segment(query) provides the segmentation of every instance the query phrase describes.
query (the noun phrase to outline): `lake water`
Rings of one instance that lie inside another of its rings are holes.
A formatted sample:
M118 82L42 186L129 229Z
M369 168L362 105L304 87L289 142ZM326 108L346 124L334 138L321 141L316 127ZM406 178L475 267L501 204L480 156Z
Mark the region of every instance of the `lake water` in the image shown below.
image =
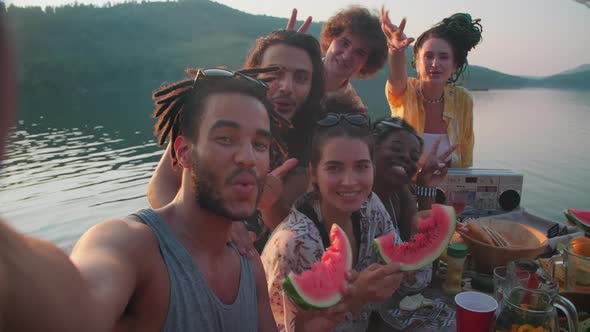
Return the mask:
M69 246L86 230L95 223L108 218L122 216L147 206L145 195L147 182L162 152L155 142L151 130L152 122L145 116L132 121L130 116L101 120L100 113L87 117L77 114L66 117L35 109L22 116L14 133L0 175L0 214L19 230L53 242L61 246ZM475 105L474 114L476 140L474 158L476 168L509 168L524 172L523 206L534 214L557 221L563 221L562 209L569 207L590 209L590 150L587 146L590 141L590 92L535 89L518 90L473 91Z

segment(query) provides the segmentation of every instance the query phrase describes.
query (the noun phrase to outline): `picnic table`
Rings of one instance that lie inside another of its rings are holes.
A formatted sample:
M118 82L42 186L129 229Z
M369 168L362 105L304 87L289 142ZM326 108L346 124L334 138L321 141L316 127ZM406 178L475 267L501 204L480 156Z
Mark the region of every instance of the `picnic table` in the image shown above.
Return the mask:
M377 319L373 319L369 331L383 332L388 331L435 331L439 332L456 331L455 318L455 312L456 308L454 300L455 294L446 294L442 288L443 279L433 274L431 285L419 292L434 304L426 308L422 308L412 313L399 311L399 303L405 296L417 293L398 291L383 305ZM553 253L558 243L568 243L572 239L583 235L577 228L557 223L553 221L544 219L529 213L522 207L514 211L504 214L492 216L489 218L499 218L516 221L535 228L542 232L546 233L557 224L557 235L549 239L549 249ZM469 255L465 264L464 279L464 291L471 290L470 278L466 276L469 272L474 273L474 268ZM540 260L541 265L546 268L543 264L543 260ZM492 296L494 294L486 293Z

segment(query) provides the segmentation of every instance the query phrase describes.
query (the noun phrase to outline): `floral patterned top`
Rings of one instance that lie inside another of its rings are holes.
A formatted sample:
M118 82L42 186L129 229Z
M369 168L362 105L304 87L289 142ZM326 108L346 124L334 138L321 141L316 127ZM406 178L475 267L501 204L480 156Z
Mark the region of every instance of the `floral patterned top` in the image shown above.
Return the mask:
M320 260L324 251L324 247L320 233L314 222L306 215L294 207L289 215L272 233L261 255L262 261L266 275L272 311L279 331L294 331L294 325L297 312L297 308L283 292L281 282L290 271L300 273L311 268L314 263ZM395 234L396 242L401 242L398 231L394 226L384 206L374 192L362 205L360 211L360 240L358 244L358 258L354 270L359 271L363 270L371 264L379 261L378 254L374 249L372 243L375 238L391 232ZM359 314L348 313L345 321L337 327L336 331L365 331L368 326L368 320L374 304L367 304ZM319 201L316 193L308 193L299 200L308 201L320 219Z

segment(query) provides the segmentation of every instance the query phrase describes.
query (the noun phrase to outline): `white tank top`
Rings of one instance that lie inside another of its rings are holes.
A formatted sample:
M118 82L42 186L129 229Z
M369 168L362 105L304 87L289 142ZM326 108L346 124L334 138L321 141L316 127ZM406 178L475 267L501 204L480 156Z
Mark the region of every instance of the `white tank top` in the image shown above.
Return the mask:
M434 144L439 137L442 137L441 141L436 154L439 156L445 151L449 149L450 143L447 134L439 134L423 133L422 137L424 142L424 147L422 155L420 159L420 164L423 165L427 156L431 153L432 148ZM450 161L451 159L450 155L445 161Z

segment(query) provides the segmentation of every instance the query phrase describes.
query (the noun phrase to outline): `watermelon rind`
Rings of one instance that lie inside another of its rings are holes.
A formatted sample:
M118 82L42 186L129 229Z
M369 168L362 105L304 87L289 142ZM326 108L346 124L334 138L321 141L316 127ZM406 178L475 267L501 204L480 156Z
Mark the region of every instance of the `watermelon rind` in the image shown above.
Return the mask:
M342 296L340 291L336 291L333 295L321 300L313 299L297 286L297 282L294 278L295 275L292 271L287 276L282 282L282 286L285 293L291 300L291 301L304 310L314 310L327 308L332 306L341 301ZM344 268L345 273L351 269L353 260L352 247L345 232L337 224L333 224L330 233L330 238L332 242L338 234L344 244L345 252L340 251L340 254L346 255L347 259L345 269ZM331 247L329 247L324 254L329 251L330 251ZM322 260L313 264L321 264ZM346 277L343 275L342 280Z
M575 226L576 224L575 218L573 216L570 211L570 209L564 209L564 211L563 212L568 222Z
M327 308L332 306L338 303L342 298L341 293L336 293L332 298L321 301L315 301L308 298L306 299L301 290L298 290L289 273L283 282L283 289L287 295L292 301L294 303L302 309L307 311L308 310L315 310Z
M392 262L388 255L385 253L384 249L380 244L377 238L373 241L373 245L374 249L379 255L386 264L388 264ZM394 235L392 234L387 234L383 236L378 239L382 239L385 241L390 242L394 242Z
M444 213L445 219L449 224L447 234L444 236L436 250L425 256L420 260L412 264L404 264L400 265L400 271L414 271L430 264L439 257L447 247L454 233L456 224L456 214L453 207L439 204L433 204L432 208L440 211ZM392 262L392 260L389 255L385 252L385 248L382 247L379 241L380 240L393 242L393 234L389 234L373 241L373 246L383 260L388 264Z
M579 218L572 210L573 209L564 209L564 214L568 220L569 221L573 224L581 229L586 233L590 233L590 221L586 221Z

